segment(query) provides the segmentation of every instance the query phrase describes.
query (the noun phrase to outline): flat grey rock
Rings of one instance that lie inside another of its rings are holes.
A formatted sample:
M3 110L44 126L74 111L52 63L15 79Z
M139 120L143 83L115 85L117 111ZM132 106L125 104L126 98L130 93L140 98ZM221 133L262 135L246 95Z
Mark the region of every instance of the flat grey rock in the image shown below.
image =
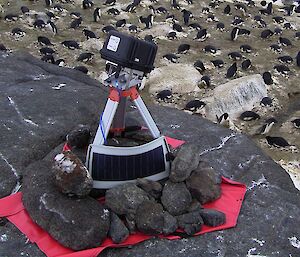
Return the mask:
M181 111L164 107L156 106L148 108L161 131L165 135L197 144L199 148L200 160L205 161L224 176L246 184L247 191L237 223L235 228L210 233L181 240L168 240L152 239L139 244L131 248L109 249L102 253L100 257L123 257L142 256L171 257L175 256L192 257L239 256L244 257L248 255L277 256L299 256L299 234L300 214L299 192L294 186L288 174L259 148L247 137L219 126L199 117L187 114ZM20 174L26 173L25 167L46 155L56 147L52 159L61 149L61 144L66 134L79 124L97 124L107 96L104 89L99 88L99 82L91 79L80 72L44 63L28 55L16 54L6 57L0 54L0 117L2 126L0 126L1 146L0 151L11 167L0 156L0 169L13 167ZM17 256L26 255L38 257L45 256L34 244L26 243L26 238L8 221L6 225L0 226L0 236L7 235L7 241L1 241L0 256ZM32 79L32 76L41 76L42 73L53 77L37 81ZM9 95L24 116L20 116L9 99ZM60 90L51 88L67 81L66 86L62 86ZM32 120L38 127L23 119ZM134 118L138 115L131 113ZM11 192L9 187L7 194ZM13 172L11 176L14 180Z

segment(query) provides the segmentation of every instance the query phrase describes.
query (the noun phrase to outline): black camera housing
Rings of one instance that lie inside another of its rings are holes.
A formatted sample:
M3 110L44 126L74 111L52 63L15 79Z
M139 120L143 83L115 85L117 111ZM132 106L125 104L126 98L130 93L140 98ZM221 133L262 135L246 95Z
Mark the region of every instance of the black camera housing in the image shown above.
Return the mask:
M132 36L121 33L117 31L111 31L108 36L100 52L102 58L111 62L118 64L118 65L147 73L151 72L155 68L153 66L157 51L157 45L146 41L140 40Z

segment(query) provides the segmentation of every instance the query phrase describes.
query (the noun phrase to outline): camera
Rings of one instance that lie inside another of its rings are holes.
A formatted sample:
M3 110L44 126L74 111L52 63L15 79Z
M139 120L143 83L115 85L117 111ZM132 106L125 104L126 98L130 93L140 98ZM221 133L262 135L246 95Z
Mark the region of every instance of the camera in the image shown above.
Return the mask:
M100 52L102 58L117 65L118 66L140 71L144 73L149 73L155 68L153 66L157 51L157 45L149 42L138 39L132 36L121 33L117 31L111 31L108 36Z

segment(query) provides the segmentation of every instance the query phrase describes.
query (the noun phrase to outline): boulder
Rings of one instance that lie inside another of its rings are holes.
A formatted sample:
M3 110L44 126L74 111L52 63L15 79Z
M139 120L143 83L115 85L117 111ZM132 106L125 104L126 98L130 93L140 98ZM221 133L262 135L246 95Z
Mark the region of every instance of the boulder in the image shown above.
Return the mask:
M192 201L192 198L190 193L187 189L184 182L176 183L171 182L173 181L168 180L164 186L162 194L161 201L164 207L170 214L174 215L178 215L182 214L187 211Z
M138 178L136 181L137 186L144 190L146 192L152 197L155 199L156 199L160 198L162 191L163 186L158 182L150 180L143 178Z
M151 201L145 201L138 206L135 219L136 221L137 229L145 234L154 235L163 233L168 234L174 232L177 228L177 223L176 218L165 212L162 205L158 203Z
M228 113L230 117L235 117L239 114L244 111L251 110L255 105L260 103L261 99L267 95L267 88L260 74L246 76L232 80L215 88L212 97L204 100L207 104L205 107L206 116L212 118L210 119L215 119L216 115L219 116L225 113Z
M75 148L83 148L88 146L89 144L90 139L91 135L90 127L86 125L81 124L77 126L77 127L67 134L66 139L68 146L69 146L73 149L72 150Z
M195 92L200 90L198 86L198 82L199 82L202 76L192 65L172 63L162 67L156 68L150 73L149 78L146 82L146 85L149 85L149 93L155 94L163 89L168 89L175 93L179 93L179 94Z
M27 175L24 179L23 186L23 203L31 218L46 231L56 240L66 247L76 250L80 250L99 246L106 237L109 229L110 221L110 214L109 210L105 208L95 199L88 197L81 199L75 198L71 198L59 192L54 183L54 178L51 172L49 172L49 168L53 164L48 161L40 161L28 166Z
M115 213L111 212L111 220L110 227L108 235L109 235L114 243L120 243L127 239L127 238L129 235L129 231L120 218Z
M187 213L177 216L177 220L179 228L183 229L186 234L188 235L192 235L196 233L197 232L201 231L202 226L203 224L203 220L199 213L200 212L190 212L192 213Z
M150 200L151 198L146 192L132 183L127 183L112 188L108 190L107 191L105 197L105 202L106 204L111 210L120 215L130 215L134 217L137 208L143 201Z
M1 162L1 154L0 156L0 168L1 172L0 189L0 198L10 195L13 191L16 185L17 185L18 179L14 173L11 166L10 168L8 164L7 166L6 162Z
M213 201L219 198L221 195L220 178L219 180L220 175L216 173L212 167L206 166L204 166L201 162L198 167L191 175L186 181L186 185L192 196L195 198L202 204Z
M184 144L180 149L177 154L171 166L171 170L169 178L172 182L182 182L188 178L193 170L195 170L198 166L200 159L197 146L193 144Z
M202 218L205 225L214 227L222 225L226 222L226 217L224 213L223 212L212 209L203 209L199 211L199 212Z
M85 197L89 194L93 187L93 180L89 172L78 157L70 151L65 151L55 156L54 160L55 160L52 170L55 178L55 183L58 187L59 191L69 196Z

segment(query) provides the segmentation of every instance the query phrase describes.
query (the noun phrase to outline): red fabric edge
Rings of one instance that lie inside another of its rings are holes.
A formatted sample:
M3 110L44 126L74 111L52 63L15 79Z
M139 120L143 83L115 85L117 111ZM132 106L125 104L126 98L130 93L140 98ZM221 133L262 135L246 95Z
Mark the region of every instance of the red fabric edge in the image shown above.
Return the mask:
M36 243L41 250L49 257L95 257L107 247L122 247L137 244L152 237L138 232L134 235L131 236L121 244L114 244L109 238L104 241L101 246L96 248L75 252L72 250L64 247L54 240L48 233L44 231L32 220L22 204L22 193L17 193L1 199L0 200L0 217L7 217L9 221L13 223L18 229L28 237L30 241ZM204 205L205 208L213 208L225 212L226 216L226 224L216 227L203 226L202 230L194 235L198 235L213 231L227 229L236 226L237 221L241 206L246 190L246 186L240 183L222 177L222 182L221 186L222 192L222 196L217 200L211 203ZM160 238L166 238L171 240L181 238L178 236L171 235L167 236L161 235Z

